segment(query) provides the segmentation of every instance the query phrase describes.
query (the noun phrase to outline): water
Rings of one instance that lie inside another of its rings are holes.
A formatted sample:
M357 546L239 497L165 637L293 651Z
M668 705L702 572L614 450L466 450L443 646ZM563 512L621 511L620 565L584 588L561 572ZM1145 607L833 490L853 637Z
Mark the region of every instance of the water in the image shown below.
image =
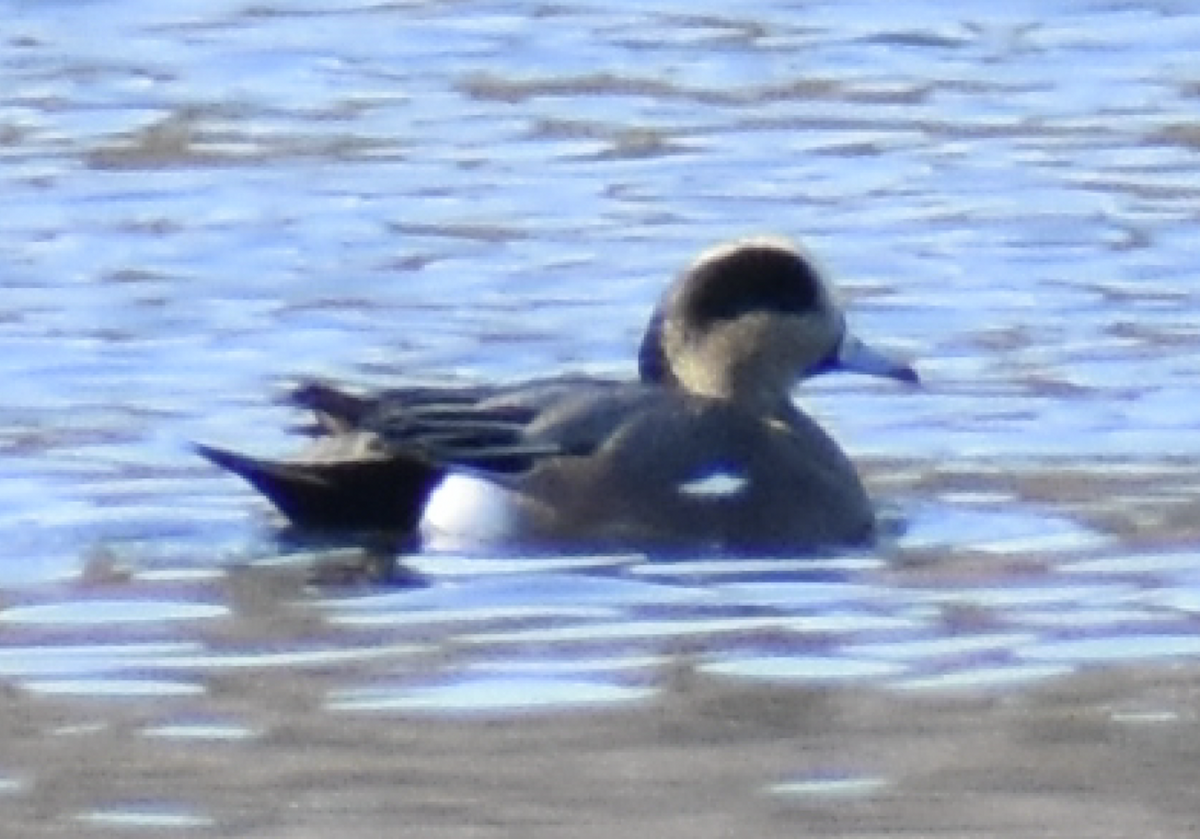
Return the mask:
M14 835L376 835L400 823L434 835L664 835L1187 835L1194 831L1198 638L1195 391L1200 365L1195 249L1199 15L1185 3L891 3L522 5L509 2L60 4L8 0L0 17L0 290L0 454L0 730L0 814ZM270 401L287 376L319 373L360 381L514 379L566 368L626 376L649 308L668 278L705 246L760 231L802 238L836 278L860 334L918 361L924 389L832 376L806 385L801 399L850 452L901 532L872 553L653 563L637 555L531 558L463 553L410 556L399 571L377 556L290 539L251 492L187 453L191 438L283 452L293 416Z

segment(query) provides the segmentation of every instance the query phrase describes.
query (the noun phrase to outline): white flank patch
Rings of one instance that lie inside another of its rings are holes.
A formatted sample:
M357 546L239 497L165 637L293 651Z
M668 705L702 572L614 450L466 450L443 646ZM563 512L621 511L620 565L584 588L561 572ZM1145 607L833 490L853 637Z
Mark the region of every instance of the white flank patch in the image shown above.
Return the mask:
M451 473L447 476L433 492L425 507L421 526L428 536L439 542L438 537L445 537L453 542L494 542L510 540L513 528L512 499L508 491L492 482L466 474Z
M681 494L693 497L715 499L733 497L743 492L748 484L748 478L742 474L730 471L719 470L699 478L684 482L678 485L678 490Z

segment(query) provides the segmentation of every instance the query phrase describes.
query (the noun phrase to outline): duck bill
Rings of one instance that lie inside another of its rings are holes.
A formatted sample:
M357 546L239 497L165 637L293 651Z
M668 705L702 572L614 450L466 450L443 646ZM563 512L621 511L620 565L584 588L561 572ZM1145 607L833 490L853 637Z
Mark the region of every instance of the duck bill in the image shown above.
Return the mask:
M837 347L821 368L821 372L843 371L883 377L914 384L919 383L918 375L912 366L873 348L859 339L847 330L843 334L842 339Z

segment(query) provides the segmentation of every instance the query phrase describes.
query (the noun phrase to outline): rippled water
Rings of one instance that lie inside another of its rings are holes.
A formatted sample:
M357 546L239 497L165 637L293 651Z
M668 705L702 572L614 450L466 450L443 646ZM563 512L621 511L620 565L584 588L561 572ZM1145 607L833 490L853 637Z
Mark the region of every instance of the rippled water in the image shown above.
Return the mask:
M214 831L226 835L372 835L395 822L449 831L490 825L536 836L653 828L656 835L878 834L886 830L964 835L1184 835L1192 824L1200 605L1196 388L1200 375L1200 286L1195 282L1200 16L1188 3L800 3L584 5L463 2L232 4L9 3L0 17L0 265L0 455L0 731L0 814L14 830L49 835ZM916 359L927 386L920 393L846 376L809 383L801 398L851 453L901 532L873 553L846 556L653 563L640 556L525 557L443 554L390 558L292 539L248 490L187 453L196 437L277 453L295 417L270 402L285 377L314 372L358 380L516 378L566 368L626 375L648 310L665 282L702 247L763 230L805 240L838 279L860 333Z

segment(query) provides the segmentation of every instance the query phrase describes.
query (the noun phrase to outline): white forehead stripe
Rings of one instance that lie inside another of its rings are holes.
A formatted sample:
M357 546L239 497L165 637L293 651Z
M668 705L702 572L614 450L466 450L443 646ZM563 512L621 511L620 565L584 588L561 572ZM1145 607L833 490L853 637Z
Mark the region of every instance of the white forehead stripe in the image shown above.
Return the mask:
M733 497L743 492L749 482L748 478L743 474L729 470L718 469L708 474L679 484L677 488L680 494L692 497L713 499Z

